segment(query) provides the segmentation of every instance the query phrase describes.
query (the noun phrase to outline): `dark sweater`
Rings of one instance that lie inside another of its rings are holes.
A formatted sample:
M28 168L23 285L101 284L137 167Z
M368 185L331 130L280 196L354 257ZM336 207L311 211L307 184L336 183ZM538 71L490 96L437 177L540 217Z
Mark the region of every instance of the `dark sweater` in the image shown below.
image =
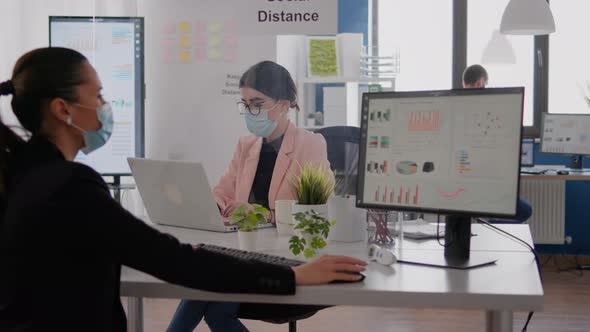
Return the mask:
M276 161L282 142L283 136L270 142L263 142L257 167L255 176L253 181L249 203L254 204L254 203L262 205L268 209L269 207L268 195Z
M81 164L66 161L57 148L44 139L32 139L18 156L10 169L5 215L0 220L0 331L126 331L126 320L119 296L120 268L125 265L152 275L168 282L210 291L281 294L293 294L295 290L294 272L289 268L238 260L181 243L174 237L159 232L134 217L112 199L106 185L98 173Z

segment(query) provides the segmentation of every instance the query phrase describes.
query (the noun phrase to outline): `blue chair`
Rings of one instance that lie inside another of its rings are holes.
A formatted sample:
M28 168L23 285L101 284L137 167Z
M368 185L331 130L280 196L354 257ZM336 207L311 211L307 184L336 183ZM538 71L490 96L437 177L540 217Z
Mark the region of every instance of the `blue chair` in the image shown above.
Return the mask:
M519 197L517 204L517 211L516 215L514 219L490 219L489 222L496 223L502 223L517 224L526 222L532 215L533 211L532 206L525 200Z

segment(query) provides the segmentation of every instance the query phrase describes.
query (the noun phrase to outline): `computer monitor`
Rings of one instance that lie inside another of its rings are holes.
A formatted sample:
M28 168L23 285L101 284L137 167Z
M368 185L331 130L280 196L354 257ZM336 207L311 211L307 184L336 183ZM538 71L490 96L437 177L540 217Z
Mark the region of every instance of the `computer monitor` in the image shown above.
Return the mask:
M434 264L465 268L485 264L469 258L471 218L476 216L506 219L516 216L520 171L521 137L524 87L502 88L399 92L364 93L362 101L361 136L359 165L365 169L359 172L357 192L357 206L372 209L404 210L449 215L445 227L445 254L446 262Z
M572 161L570 167L576 169L583 169L583 156L590 155L590 114L561 114L543 113L541 136L541 152L546 153L550 153L572 155Z
M524 138L523 140L522 138L521 149L521 159L520 157L522 167L533 167L534 165L534 139L532 138Z
M53 47L64 47L74 49L85 55L96 70L103 86L102 94L112 107L115 122L112 136L104 147L88 155L78 154L76 161L89 165L102 175L114 175L114 182L118 183L120 175L132 175L127 162L127 157L142 157L144 152L144 20L140 17L85 17L49 16L49 44Z

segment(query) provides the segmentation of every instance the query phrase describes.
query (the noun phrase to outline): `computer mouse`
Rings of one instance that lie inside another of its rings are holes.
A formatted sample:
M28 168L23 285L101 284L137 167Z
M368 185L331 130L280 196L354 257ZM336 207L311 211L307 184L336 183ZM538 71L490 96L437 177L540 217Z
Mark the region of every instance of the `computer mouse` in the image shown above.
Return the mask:
M556 174L559 175L569 175L569 171L565 170L558 170Z

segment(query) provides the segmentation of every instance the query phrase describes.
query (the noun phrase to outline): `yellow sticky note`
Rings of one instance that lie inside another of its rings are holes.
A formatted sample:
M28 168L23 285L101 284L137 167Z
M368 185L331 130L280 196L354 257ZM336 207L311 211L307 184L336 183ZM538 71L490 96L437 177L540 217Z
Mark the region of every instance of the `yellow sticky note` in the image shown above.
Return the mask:
M222 56L220 49L214 48L209 48L207 52L209 60L214 61L220 60Z
M180 36L179 39L179 47L185 49L187 49L191 47L191 41L189 36Z
M219 35L217 34L213 34L215 35L210 35L208 42L210 47L216 47L220 46L223 42L223 38Z
M180 63L188 63L191 61L192 57L191 51L187 50L181 50L179 54L179 59Z
M223 26L221 22L215 21L214 22L210 22L208 28L210 33L218 33L222 31Z
M187 34L190 33L191 27L190 22L185 21L178 23L178 29L179 33Z

